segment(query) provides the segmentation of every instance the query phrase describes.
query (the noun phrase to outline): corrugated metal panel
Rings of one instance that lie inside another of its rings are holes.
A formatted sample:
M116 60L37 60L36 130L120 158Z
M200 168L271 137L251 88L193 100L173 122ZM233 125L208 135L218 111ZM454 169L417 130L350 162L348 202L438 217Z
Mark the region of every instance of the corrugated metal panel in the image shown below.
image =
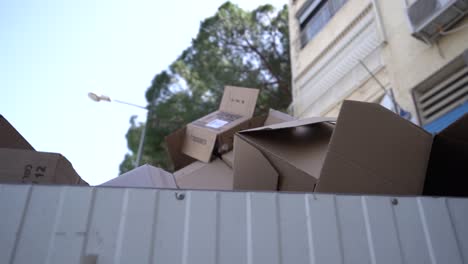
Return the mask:
M207 264L216 263L399 263L468 263L468 199L365 196L345 196L318 194L296 194L161 190L140 189L12 185L0 185L0 263L187 263ZM177 198L177 193L185 195L183 199Z

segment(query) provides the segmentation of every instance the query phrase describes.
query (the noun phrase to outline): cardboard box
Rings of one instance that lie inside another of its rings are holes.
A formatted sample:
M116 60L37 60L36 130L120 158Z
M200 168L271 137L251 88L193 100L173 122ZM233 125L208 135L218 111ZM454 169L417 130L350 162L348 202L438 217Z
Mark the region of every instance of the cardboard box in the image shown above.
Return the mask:
M171 161L173 166L174 172L196 161L195 159L182 153L182 148L183 142L185 137L186 127L180 129L165 137L165 141L167 150Z
M18 149L35 150L20 133L1 115L0 116L0 148L9 148Z
M232 150L234 136L237 131L252 128L293 120L294 120L294 117L278 111L270 109L268 116L259 116L251 118L234 127L223 132L222 135L218 136L214 151L216 155L221 155ZM196 161L197 160L181 152L186 132L186 126L172 133L165 138L166 146L175 171L183 168Z
M459 196L464 197L468 196L468 114L467 113L435 136L432 146L429 164L424 187L423 195L440 196Z
M174 173L179 188L184 189L193 189L216 190L233 190L233 172L221 159L216 159L209 163L205 163L197 161Z
M189 124L186 129L182 149L183 153L200 161L209 162L218 139L220 145L226 145L227 152L231 147L228 140L222 140L226 136L225 132L233 134L240 129L239 126L250 119L253 115L259 91L258 89L242 88L238 87L226 86L223 95L219 110L201 118Z
M10 183L30 183L49 184L53 183L60 184L79 184L81 179L73 168L71 164L66 158L59 154L54 153L38 152L29 150L13 149L0 149L0 181Z
M21 183L43 183L48 184L52 183L67 184L73 184L89 186L87 182L80 178L73 168L71 164L66 158L59 154L54 153L36 152L32 146L27 141L1 114L0 116L0 182Z
M227 166L228 165L231 169L233 168L234 160L234 152L232 151L230 151L226 153L221 156L221 158Z
M147 164L136 168L100 185L101 186L128 187L139 187L160 188L164 188L177 189L174 177L171 173L165 171L159 168Z
M349 101L344 101L336 125L333 124L333 119L323 118L312 118L283 123L239 132L234 139L234 188L245 190L270 190L343 193L388 194L410 195L421 194L432 143L432 135L377 104Z

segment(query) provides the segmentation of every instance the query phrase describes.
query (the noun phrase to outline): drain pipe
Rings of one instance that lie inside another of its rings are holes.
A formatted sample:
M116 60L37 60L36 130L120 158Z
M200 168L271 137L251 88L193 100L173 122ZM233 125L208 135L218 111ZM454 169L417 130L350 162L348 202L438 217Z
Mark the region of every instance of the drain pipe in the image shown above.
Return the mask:
M385 45L386 43L387 45L387 35L384 27L380 10L379 0L371 0L373 7L375 11L376 20L379 31L381 38Z

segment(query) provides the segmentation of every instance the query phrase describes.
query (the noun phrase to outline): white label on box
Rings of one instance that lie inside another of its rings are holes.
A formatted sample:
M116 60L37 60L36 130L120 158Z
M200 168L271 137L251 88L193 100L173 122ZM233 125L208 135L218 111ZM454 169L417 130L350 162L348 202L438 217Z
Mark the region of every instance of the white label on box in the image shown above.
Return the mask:
M227 121L222 120L218 119L215 119L205 125L208 127L214 128L216 129L221 127L227 124L229 122Z

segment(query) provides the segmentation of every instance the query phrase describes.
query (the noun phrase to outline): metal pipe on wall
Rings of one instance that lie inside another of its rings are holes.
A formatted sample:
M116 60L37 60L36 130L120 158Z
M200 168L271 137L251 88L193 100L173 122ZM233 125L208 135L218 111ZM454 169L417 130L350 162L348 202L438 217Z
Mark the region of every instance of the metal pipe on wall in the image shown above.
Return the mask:
M379 0L371 0L372 3L375 11L376 17L377 26L379 30L379 33L381 36L382 41L386 44L387 42L387 35L384 27L380 10Z

